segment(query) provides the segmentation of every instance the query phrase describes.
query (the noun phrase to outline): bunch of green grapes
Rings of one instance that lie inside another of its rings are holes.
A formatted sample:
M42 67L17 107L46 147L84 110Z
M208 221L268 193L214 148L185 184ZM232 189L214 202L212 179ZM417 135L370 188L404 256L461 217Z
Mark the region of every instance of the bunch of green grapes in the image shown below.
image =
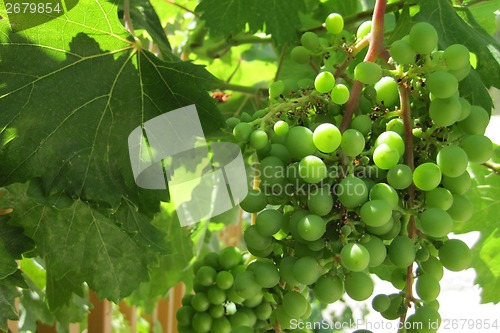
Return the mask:
M274 82L269 88L270 106L251 115L228 119L234 138L244 150L256 179L249 186L249 194L241 203L242 210L255 215L255 223L245 229L243 239L250 256L244 266L240 254L231 266L223 264L225 249L217 261L214 257L196 272L196 294L188 297L179 321L185 332L221 332L241 326L250 332L274 331L277 324L286 333L293 320L306 320L311 312L310 299L314 298L327 305L346 297L363 302L372 296L374 288L371 272L382 265L390 270L390 281L395 289L394 294L374 296L371 307L389 321L404 317L411 303L415 312L407 317L408 322L421 323L440 322L438 298L443 270L460 271L469 268L472 253L465 243L448 237L455 225L468 222L473 213L473 206L465 195L472 183L467 168L469 163L483 163L492 156L492 143L484 134L489 118L487 111L460 96L459 85L471 70L467 47L457 44L438 52L438 36L433 26L422 22L414 24L408 35L389 46L390 60L385 63L357 61L335 78L341 62L350 61L348 52L358 42L370 34L371 22L362 23L355 36L346 39L342 16L331 13L325 22L326 34L304 33L300 45L291 50L290 59L305 66L315 61L321 69L313 81L310 77L292 87L281 81ZM222 288L218 283L219 273L235 282ZM351 95L356 80L363 85L361 94ZM418 332L437 332L436 324ZM346 110L356 104L354 116ZM202 297L204 306L192 302ZM412 109L405 112L403 102Z

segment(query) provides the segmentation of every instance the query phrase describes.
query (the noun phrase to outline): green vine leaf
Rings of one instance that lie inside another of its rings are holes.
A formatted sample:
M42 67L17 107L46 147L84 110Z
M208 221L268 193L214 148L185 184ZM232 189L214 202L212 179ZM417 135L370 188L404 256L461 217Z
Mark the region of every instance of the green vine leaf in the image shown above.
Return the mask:
M484 84L488 88L492 86L500 89L500 44L479 25L474 19L472 15L469 14L467 22L458 15L449 0L438 0L434 1L420 0L420 11L416 18L430 23L438 30L440 48L444 49L446 46L458 43L462 44L468 47L470 51L476 53L478 60L477 72L478 71ZM481 80L477 83L481 84Z
M474 208L474 215L467 223L463 224L457 225L454 231L458 233L465 233L473 231L481 231L480 240L473 247L473 256L472 267L476 270L477 274L476 283L480 285L482 289L481 298L483 303L491 302L496 303L500 302L500 256L497 255L500 251L500 226L498 223L498 212L500 209L500 177L481 165L472 165L471 170L471 175L473 178L473 184L467 195L473 204Z
M8 320L17 320L18 316L15 304L15 299L20 296L20 293L15 286L7 285L0 283L0 329L4 331L8 331Z
M117 209L125 200L151 218L159 208L159 198L167 199L165 194L138 188L133 179L127 142L128 136L132 130L151 118L189 104L196 104L206 134L213 133L225 124L211 97L205 92L214 86L215 78L202 67L188 62L163 62L150 53L137 47L119 20L115 1L95 0L83 0L64 15L40 25L17 33L12 31L9 23L22 23L0 20L0 120L1 157L0 182L3 186L40 177L46 194L63 193L101 208Z
M265 28L265 32L272 35L274 42L280 47L297 38L297 32L300 27L300 22L299 11L305 10L305 5L303 0L252 0L248 1L232 0L202 0L197 7L195 11L203 13L200 18L206 22L206 26L214 37L226 37L232 35L236 35L246 30L247 23L250 33L254 33Z

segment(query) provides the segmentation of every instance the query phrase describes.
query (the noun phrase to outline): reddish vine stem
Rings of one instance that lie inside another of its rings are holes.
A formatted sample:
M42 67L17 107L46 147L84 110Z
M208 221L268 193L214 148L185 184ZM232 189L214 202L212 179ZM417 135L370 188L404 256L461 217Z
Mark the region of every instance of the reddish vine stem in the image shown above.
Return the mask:
M404 80L403 81L398 84L398 90L400 98L401 112L403 118L404 128L405 156L406 163L413 172L414 169L414 164L413 135L412 130L413 130L411 114L411 108L409 98L409 88ZM410 307L413 300L413 261L407 268L406 302L405 306L407 310ZM416 227L415 216L411 215L409 219L408 228L408 237L413 241L415 241L417 231ZM415 188L413 184L408 189L408 206L410 209L413 207L415 194ZM401 324L404 324L406 317L406 311L400 318ZM405 326L400 324L400 327Z
M370 35L370 42L367 54L364 59L365 62L373 62L383 53L386 59L386 51L384 45L384 18L387 1L385 0L376 0L372 21L372 29ZM351 90L351 94L346 106L346 110L340 126L340 130L344 131L348 128L355 110L357 108L362 89L362 83L356 80Z

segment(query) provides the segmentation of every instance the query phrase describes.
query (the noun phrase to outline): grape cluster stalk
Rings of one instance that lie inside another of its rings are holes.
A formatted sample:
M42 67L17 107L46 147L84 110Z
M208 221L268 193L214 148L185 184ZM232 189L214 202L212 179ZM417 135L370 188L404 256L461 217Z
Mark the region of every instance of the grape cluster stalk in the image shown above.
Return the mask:
M346 33L342 16L334 12L326 18L324 33L305 32L289 54L292 61L305 67L316 62L321 69L314 80L306 77L296 82L275 81L269 87L269 106L251 115L226 120L235 141L240 144L258 181L249 184L249 194L241 203L241 208L254 216L253 223L244 230L245 252L234 247L226 247L219 253L211 253L195 264L194 294L186 296L178 313L179 332L308 332L293 327L293 323L307 321L312 312L311 299L330 305L346 297L361 302L371 297L374 291L373 274L384 272L394 287L394 293L374 295L371 306L386 320L400 320L407 332L432 333L437 331L441 321L438 298L443 270L462 271L471 266L471 251L463 241L448 237L455 225L466 223L473 215L473 206L465 195L472 183L467 168L470 163L484 163L492 156L492 142L484 134L489 121L488 112L459 94L459 84L471 71L469 50L462 44L449 45L443 50L438 50L438 35L431 23L415 22L408 34L385 48L383 41L383 17L386 1L377 1L373 20L363 23L355 34ZM367 45L369 50L363 60L355 56Z

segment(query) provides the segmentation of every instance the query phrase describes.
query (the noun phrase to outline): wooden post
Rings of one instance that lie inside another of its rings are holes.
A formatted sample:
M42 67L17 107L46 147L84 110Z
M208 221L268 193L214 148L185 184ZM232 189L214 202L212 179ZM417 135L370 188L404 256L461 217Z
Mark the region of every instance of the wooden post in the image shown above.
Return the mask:
M88 319L88 333L112 333L112 303L107 300L99 300L98 296L94 292L90 290L89 293L89 299L93 306L93 307L89 314Z
M18 333L19 331L19 325L18 321L8 321L8 328L11 333ZM16 311L19 312L19 298L17 298L16 297L15 302ZM2 332L1 330L0 332Z
M57 333L55 326L50 326L46 324L39 322L37 322L37 333Z
M119 308L121 313L122 313L129 324L131 329L131 333L136 333L137 329L137 309L134 307L129 306L125 301L121 301L119 304Z
M156 319L160 322L162 329L163 333L177 333L177 323L176 314L177 310L181 307L182 303L182 299L184 295L185 291L185 287L183 283L180 283L171 289L168 297L162 300L157 303L156 315Z

